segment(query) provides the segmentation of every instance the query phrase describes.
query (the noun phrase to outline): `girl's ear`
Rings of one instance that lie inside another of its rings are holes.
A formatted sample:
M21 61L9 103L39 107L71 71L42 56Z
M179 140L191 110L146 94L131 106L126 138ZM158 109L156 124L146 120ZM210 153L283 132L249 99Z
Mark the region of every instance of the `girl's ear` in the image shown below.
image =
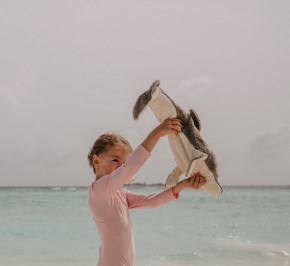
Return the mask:
M99 165L98 163L99 159L97 155L93 155L92 159L93 163L95 169L97 169Z

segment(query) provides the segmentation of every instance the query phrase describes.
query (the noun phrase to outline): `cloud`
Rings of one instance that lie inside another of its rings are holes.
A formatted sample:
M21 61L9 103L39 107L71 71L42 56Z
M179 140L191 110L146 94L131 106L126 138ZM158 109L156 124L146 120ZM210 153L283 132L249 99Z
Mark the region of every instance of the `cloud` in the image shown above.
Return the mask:
M250 144L250 150L252 154L256 159L261 160L266 160L272 158L278 157L285 153L290 155L290 127L287 125L283 125L275 128L269 128L258 133L255 137Z
M207 76L201 76L191 79L183 80L179 85L177 91L178 89L178 93L202 93L206 91L212 87L214 83L214 81L211 77Z

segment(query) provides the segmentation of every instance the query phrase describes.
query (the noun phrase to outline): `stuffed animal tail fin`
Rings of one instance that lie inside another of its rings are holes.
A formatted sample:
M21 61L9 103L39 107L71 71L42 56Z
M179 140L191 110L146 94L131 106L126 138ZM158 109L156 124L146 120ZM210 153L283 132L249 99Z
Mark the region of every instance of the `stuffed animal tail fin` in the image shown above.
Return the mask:
M133 116L134 120L136 120L138 119L140 114L146 110L149 105L150 101L152 100L152 96L154 93L156 89L156 88L160 86L160 82L159 80L155 80L157 81L153 82L149 89L139 96L134 106L133 111Z

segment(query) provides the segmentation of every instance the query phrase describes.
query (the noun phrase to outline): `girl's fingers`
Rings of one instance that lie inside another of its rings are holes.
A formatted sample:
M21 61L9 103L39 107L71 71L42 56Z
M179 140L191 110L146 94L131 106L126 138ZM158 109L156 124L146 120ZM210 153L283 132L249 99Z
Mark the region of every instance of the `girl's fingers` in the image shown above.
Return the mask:
M204 178L199 172L197 172L192 175L192 176L187 178L186 181L186 187L191 188L196 190L203 186L206 182L205 176Z
M181 132L182 132L181 127L177 125L170 125L169 124L168 129L170 133L171 134L175 134L176 135Z
M171 128L179 132L181 132L181 127L177 125L172 125Z
M191 183L192 187L193 186L195 179L197 173L194 174L190 177L188 179Z
M206 180L202 175L200 178L200 181L198 185L198 189L203 186L206 182Z
M176 118L171 118L173 119L167 119L163 122L164 126L164 129L167 130L168 130L166 134L172 134L177 135L182 131L181 128L183 127L181 123L182 122L181 120Z
M170 118L165 120L170 121L177 121L181 122L183 121L177 118Z
M179 119L172 118L174 119L167 119L166 122L167 123L174 125L178 125L179 127L183 127L181 123L183 122Z
M197 174L193 185L194 189L198 189L198 185L200 182L200 176L198 172Z
M173 121L172 124L173 125L179 126L181 129L183 127L180 121L178 119L177 121Z
M177 122L179 123L170 123L166 126L173 128L180 128L181 129L183 127L181 123Z
M200 172L195 172L197 173L194 173L192 177L193 177L194 181L195 179L199 173Z
M193 175L190 180L191 180L191 186L192 188L197 190L198 189L203 186L206 182L206 180L202 175L201 176L199 172L198 172L194 174Z

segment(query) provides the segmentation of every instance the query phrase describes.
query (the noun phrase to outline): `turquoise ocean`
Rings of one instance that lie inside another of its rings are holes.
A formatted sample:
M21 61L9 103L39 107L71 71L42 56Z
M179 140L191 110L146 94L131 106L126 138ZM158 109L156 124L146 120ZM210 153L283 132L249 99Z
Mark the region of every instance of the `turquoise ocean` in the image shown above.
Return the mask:
M223 194L215 199L201 189L197 191L188 189L181 192L179 199L155 209L140 209L130 210L131 219L134 227L134 234L136 250L135 266L196 265L262 265L290 265L290 188L258 188L226 187ZM0 188L0 265L46 265L57 266L78 265L82 266L96 265L98 258L99 238L87 204L88 188L70 187L54 187L52 188ZM127 188L137 193L150 194L161 191L164 187L158 186L142 186L132 185Z

